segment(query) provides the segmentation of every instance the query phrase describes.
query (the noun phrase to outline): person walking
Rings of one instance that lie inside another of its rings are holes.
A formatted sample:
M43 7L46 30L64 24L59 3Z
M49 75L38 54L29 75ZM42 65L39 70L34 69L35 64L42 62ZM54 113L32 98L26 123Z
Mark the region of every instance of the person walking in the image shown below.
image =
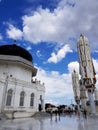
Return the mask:
M52 119L53 113L52 109L50 112L51 119Z
M80 118L80 114L81 114L79 109L78 111L77 109L77 113L79 120Z
M87 119L87 110L85 108L83 111L84 118Z

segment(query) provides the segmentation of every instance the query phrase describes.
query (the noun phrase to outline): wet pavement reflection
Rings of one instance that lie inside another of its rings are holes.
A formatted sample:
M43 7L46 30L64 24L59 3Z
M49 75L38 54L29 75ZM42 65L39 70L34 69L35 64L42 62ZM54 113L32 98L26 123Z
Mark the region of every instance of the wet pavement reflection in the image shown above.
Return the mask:
M60 116L44 117L30 118L20 119L8 120L2 121L1 119L0 124L0 130L97 130L98 128L98 118L90 118L86 119L82 118L78 119L78 117L74 115L72 116L65 116L61 115L63 116L58 117Z

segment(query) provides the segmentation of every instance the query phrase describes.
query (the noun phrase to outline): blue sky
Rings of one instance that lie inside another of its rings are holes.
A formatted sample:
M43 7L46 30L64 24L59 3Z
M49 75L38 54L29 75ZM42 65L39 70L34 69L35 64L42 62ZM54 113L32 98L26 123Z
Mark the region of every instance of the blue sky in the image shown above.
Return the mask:
M46 89L46 102L57 104L69 104L74 102L73 95L71 76L73 69L79 70L78 60L77 47L77 41L81 33L88 37L91 51L91 55L92 55L97 75L98 73L98 35L98 14L97 10L98 6L98 0L81 0L83 1L77 0L0 0L0 45L13 44L13 40L15 39L17 40L16 44L26 49L31 53L33 57L33 61L34 65L38 68L37 79L45 83ZM97 82L96 86L98 85Z

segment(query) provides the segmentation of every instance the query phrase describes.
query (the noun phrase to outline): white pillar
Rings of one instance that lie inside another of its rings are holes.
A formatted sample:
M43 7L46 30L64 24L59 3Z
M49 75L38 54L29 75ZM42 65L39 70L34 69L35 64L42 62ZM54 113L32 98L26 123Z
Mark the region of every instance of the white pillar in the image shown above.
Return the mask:
M96 87L95 90L95 100L98 101L98 91Z
M95 115L96 114L95 105L93 94L92 92L88 92L88 96L90 103L90 113Z

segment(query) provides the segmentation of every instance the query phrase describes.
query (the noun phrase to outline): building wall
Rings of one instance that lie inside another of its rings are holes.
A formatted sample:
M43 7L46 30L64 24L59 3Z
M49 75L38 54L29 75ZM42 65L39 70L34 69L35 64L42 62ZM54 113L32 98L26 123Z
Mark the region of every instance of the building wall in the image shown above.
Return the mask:
M13 82L10 78L9 80L7 90L8 91L10 89L14 90L13 91L13 96L11 104L11 106L6 106L5 109L6 111L8 109L13 110L11 109L16 110L26 110L27 111L32 109L32 107L30 107L30 97L31 93L34 93L35 94L34 101L34 105L33 109L37 110L35 109L37 109L36 105L37 99L37 91L35 87L34 88L34 84L29 84L25 82L24 83L23 85L21 81L21 84L20 81L17 80L15 83L13 79ZM23 90L25 92L24 105L23 107L19 106L20 98L20 94ZM6 97L7 99L7 94Z
M38 109L40 96L41 94L44 102L45 94L45 89L44 85L37 81L32 83L31 81L32 77L33 65L32 66L18 62L18 63L14 61L6 61L0 60L0 112L2 107L3 106L3 111L17 111L22 112L20 111L29 112L34 112L38 111ZM8 106L6 105L7 95L9 89L11 89L13 91L12 96L11 105ZM20 94L23 90L25 92L24 105L25 106L19 106L20 100ZM30 106L30 99L31 93L34 93L34 107ZM5 96L3 96L3 95L3 90L5 94ZM3 103L1 102L3 101ZM5 104L3 105L1 104Z
M44 95L45 91L44 89L45 89L43 85L36 83L30 83L20 80L10 77L8 78L7 91L6 89L7 93L9 89L12 89L13 91L12 99L11 104L11 106L6 106L7 94L6 92L6 98L4 102L5 105L4 110L9 111L23 111L34 112L38 111L40 95L42 95L42 98L44 102L45 94ZM20 107L22 106L19 106L20 100L20 94L23 90L25 93L24 106ZM5 86L4 83L1 85L0 83L0 89L2 89L2 91L0 91L0 108L1 110L2 101L2 97L3 93L2 95ZM34 93L35 97L34 95L34 104L33 108L31 105L30 107L30 97L31 93ZM3 80L2 80L2 82L6 82Z
M29 82L31 82L32 73L32 69L26 68L25 66L21 65L20 65L17 63L0 63L0 74L4 75L5 77L6 75L6 74L10 76L11 74L11 76L16 78L19 79Z

